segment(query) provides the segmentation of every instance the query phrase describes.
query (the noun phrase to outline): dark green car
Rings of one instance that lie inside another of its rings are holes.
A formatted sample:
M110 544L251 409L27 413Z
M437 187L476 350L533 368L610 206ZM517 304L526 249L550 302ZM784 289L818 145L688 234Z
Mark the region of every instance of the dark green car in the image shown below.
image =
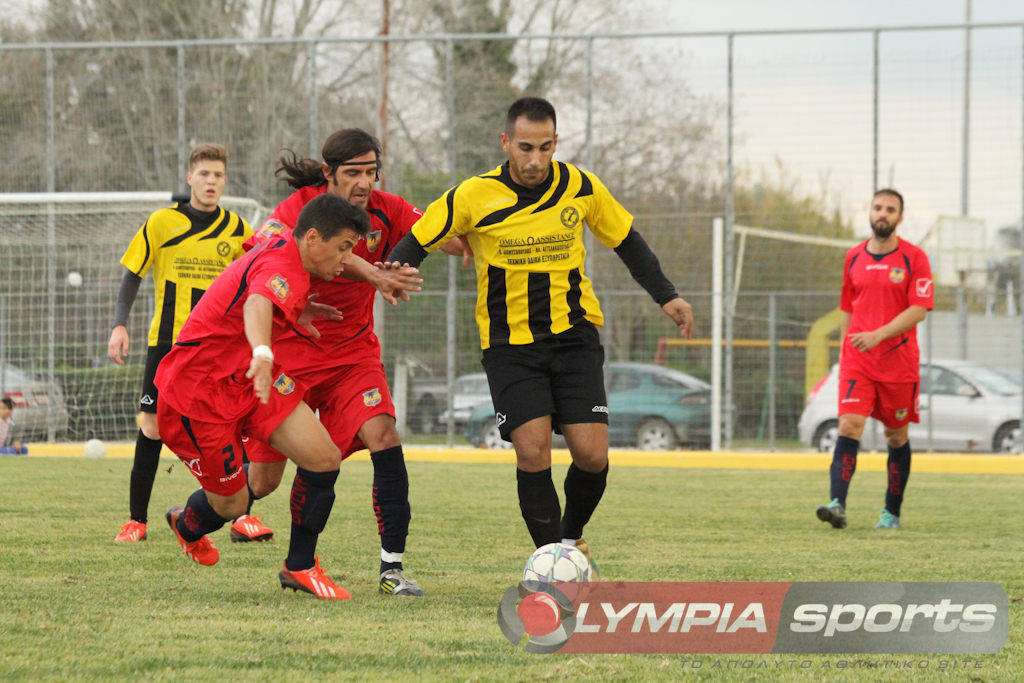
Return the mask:
M609 441L611 446L632 447L644 450L669 450L679 448L707 449L711 446L711 385L686 373L655 365L628 363L610 363L604 368L609 410ZM511 444L501 439L495 422L493 404L488 400L475 407L468 420L465 435L471 445L487 448L511 448Z

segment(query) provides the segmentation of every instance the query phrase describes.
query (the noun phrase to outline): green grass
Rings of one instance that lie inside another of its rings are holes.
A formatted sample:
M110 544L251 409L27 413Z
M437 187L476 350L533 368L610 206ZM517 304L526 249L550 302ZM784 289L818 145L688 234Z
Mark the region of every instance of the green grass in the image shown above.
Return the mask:
M338 499L319 551L325 571L354 594L352 601L330 602L280 589L276 576L285 555L288 529L287 486L258 504L257 511L279 535L270 544L230 544L225 529L213 535L222 552L217 567L200 567L184 559L162 516L168 505L182 504L196 483L185 467L163 460L154 493L147 542L115 545L111 539L126 519L130 459L0 458L0 680L227 680L231 681L388 680L556 680L574 677L627 680L906 680L908 671L879 668L840 671L821 667L842 660L881 665L887 660L926 662L930 670L913 674L914 680L1016 680L1024 666L1023 479L1012 476L913 474L900 532L874 531L884 489L884 473L858 472L849 499L850 527L839 532L817 521L813 509L827 497L827 474L815 472L614 468L605 498L586 534L606 580L653 581L995 581L1005 588L1011 601L1009 642L999 654L978 657L981 669L938 671L940 664L965 657L917 656L855 656L529 655L511 646L496 625L496 608L505 589L515 583L531 546L519 513L511 465L409 463L413 519L405 566L429 594L421 600L377 596L376 573L379 548L370 502L371 467L367 462L345 462L337 489ZM811 661L809 669L775 668L778 661ZM554 468L558 482L565 467Z

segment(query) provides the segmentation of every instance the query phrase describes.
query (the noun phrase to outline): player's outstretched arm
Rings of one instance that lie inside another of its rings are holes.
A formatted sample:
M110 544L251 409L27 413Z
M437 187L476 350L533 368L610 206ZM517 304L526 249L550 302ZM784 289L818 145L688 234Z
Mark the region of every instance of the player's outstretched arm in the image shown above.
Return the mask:
M679 328L681 336L686 339L690 339L692 335L693 318L691 305L681 297L677 297L664 304L662 308L665 314L673 320Z
M253 380L254 392L263 404L268 404L272 379L273 355L270 349L274 306L270 299L260 294L251 294L247 299L243 308L244 329L246 338L253 350L253 356L246 377Z
M110 338L108 344L108 357L115 363L123 366L130 349L130 339L125 325L117 325L112 329Z
M395 306L399 299L407 301L411 300L408 292L421 292L423 279L419 277L419 269L410 266L396 263L386 263L378 262L374 264L378 274L375 285L385 301Z
M322 335L317 328L313 325L313 321L317 319L327 319L337 321L343 320L343 315L341 311L333 306L317 302L316 299L320 293L313 293L308 296L305 308L297 320L297 324L301 326L315 339L319 339Z
M679 326L681 335L689 339L692 332L692 312L690 304L680 297L672 284L664 274L656 256L635 228L631 228L625 239L613 249L629 270L631 275L662 308L665 313Z
M123 366L130 349L130 341L126 326L129 313L136 297L142 279L132 271L127 271L122 280L115 309L114 324L108 344L108 356L114 362Z
M462 267L467 267L471 265L474 253L465 235L461 235L444 243L439 249L450 256L462 257Z

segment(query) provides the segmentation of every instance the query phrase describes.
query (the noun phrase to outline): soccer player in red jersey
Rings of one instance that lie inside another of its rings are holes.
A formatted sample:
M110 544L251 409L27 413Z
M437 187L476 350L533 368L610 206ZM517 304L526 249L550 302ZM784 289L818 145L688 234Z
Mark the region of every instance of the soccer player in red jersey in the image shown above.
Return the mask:
M314 199L302 210L293 233L267 242L232 264L214 281L188 319L171 351L161 363L154 381L162 394L158 407L159 433L201 483L184 507L171 507L165 515L186 556L203 565L215 565L220 555L207 535L247 510L249 495L243 461L242 432L266 441L295 462L297 469L291 495L292 526L288 555L279 576L282 586L308 592L325 599L347 599L350 594L336 585L321 571L315 552L319 533L323 530L332 507L341 454L309 406L302 401L303 387L276 362L273 347L283 331L297 324L316 337L311 319L333 309L309 302L310 274L322 280L332 279L344 269L344 259L370 227L365 213L338 196L328 195Z
M842 313L838 411L839 419L838 436L830 470L832 502L817 509L817 517L837 528L846 527L846 497L856 466L859 444L868 416L882 421L888 446L888 483L883 510L876 528L891 529L899 527L902 500L910 472L911 450L908 438L908 423L919 422L918 410L920 371L916 327L933 307L933 286L930 264L924 251L895 234L903 216L903 197L893 189L882 189L874 194L869 215L873 237L846 252L840 307Z
M406 290L418 290L417 270L410 268L400 272L375 268L369 262L380 262L421 216L421 212L399 196L375 189L381 165L381 144L369 133L355 128L338 130L328 137L322 149L323 162L288 154L282 158L278 172L297 190L277 207L249 242L257 244L271 236L287 234L302 209L313 197L334 194L367 211L371 223L370 233L353 251L342 277L312 285L320 301L343 312L344 319L322 323L320 339L312 339L297 329L283 335L277 346L287 350L286 369L310 390L306 397L344 457L365 447L369 450L374 470L372 496L381 542L379 589L382 594L419 597L425 592L404 574L403 559L411 514L408 496L409 483L400 437L395 426L395 411L381 360L381 347L373 328L373 303L378 288L390 303L396 304L396 294L407 300ZM267 495L278 487L286 464L283 456L254 437L247 442L249 484L256 499ZM460 244L449 253L464 254ZM343 344L344 354L336 351Z

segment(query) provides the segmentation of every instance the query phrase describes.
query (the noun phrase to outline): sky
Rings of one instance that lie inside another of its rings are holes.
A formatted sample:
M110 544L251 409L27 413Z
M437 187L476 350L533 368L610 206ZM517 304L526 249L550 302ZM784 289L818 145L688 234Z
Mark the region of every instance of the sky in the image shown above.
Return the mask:
M873 155L872 34L794 34L736 37L734 47L734 166L747 179L782 168L805 192L825 194L827 202L866 230L866 211L875 182ZM924 235L942 215L958 215L962 209L965 31L888 31L880 37L878 185L893 185L907 196L905 234L915 238ZM776 31L827 28L900 27L963 23L969 3L972 22L1024 22L1024 0L638 0L630 5L637 20L622 26L608 26L609 32L691 31ZM972 32L967 214L983 221L986 229L981 241L991 242L998 227L1018 223L1024 210L1024 73L1024 28L979 29ZM665 75L668 88L672 79L714 102L726 101L726 39L719 37L653 41L650 49L682 54L678 74Z
M1024 28L972 30L966 198L962 184L963 160L965 31L883 31L879 43L879 186L894 185L906 196L907 208L902 231L909 239L936 239L939 216L958 216L966 200L968 215L978 220L972 224L952 222L961 246L996 245L997 228L1019 224L1024 206L1024 65ZM867 210L874 183L872 33L797 34L735 37L734 47L734 163L738 172L756 177L760 170L782 167L805 191L820 192L867 236ZM972 23L1024 22L1024 2L1001 0L722 0L714 1L650 0L652 25L663 31L777 31L824 28L884 28L959 24L965 20L969 1ZM690 83L714 97L722 97L725 76L724 39L691 40L686 50ZM979 254L969 257L969 266L977 266L989 256Z

